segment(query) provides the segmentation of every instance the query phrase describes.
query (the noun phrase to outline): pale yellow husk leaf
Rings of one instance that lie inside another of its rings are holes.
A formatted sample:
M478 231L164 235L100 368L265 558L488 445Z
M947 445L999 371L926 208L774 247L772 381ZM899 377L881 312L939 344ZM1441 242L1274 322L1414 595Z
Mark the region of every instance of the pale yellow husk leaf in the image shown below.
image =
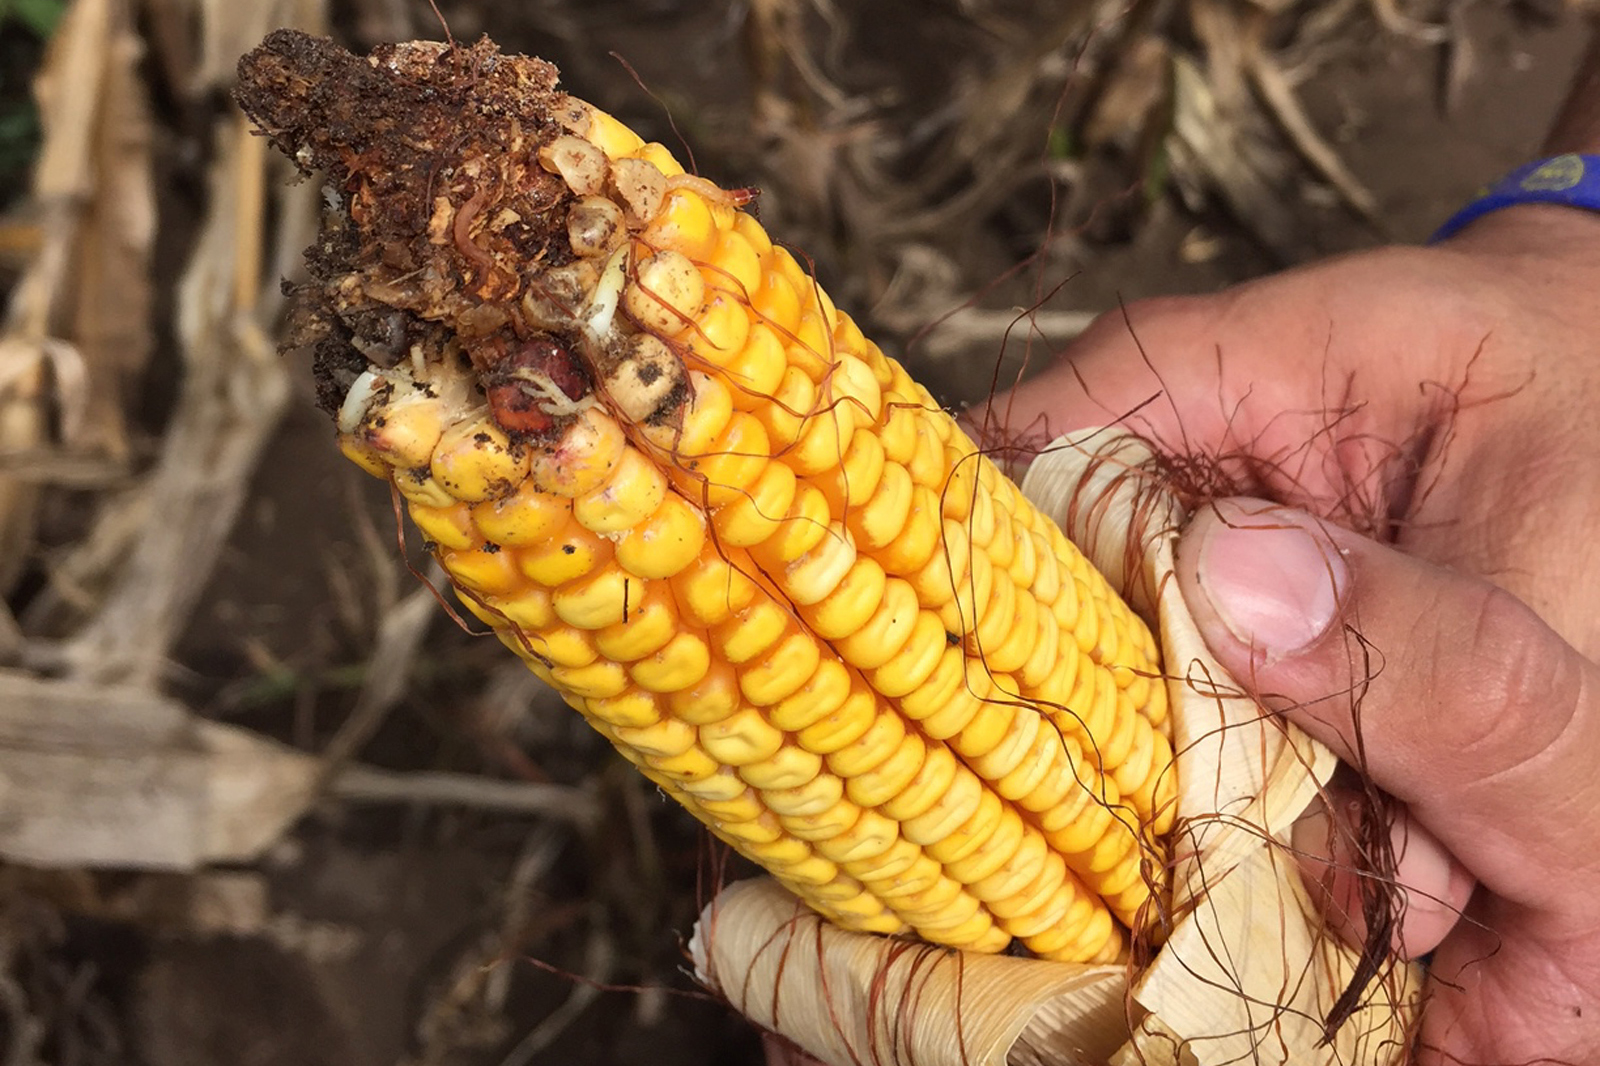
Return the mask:
M1174 581L1175 540L1187 517L1159 477L1149 448L1119 431L1100 430L1060 439L1029 468L1022 489L1045 513L1054 517L1144 617L1158 623L1171 692L1180 785L1171 932L1148 966L1088 966L956 953L833 929L769 881L747 881L728 887L704 910L689 946L698 976L753 1021L785 1036L824 1062L919 1066L1189 1066L1246 1063L1385 1066L1402 1061L1417 1012L1420 971L1410 964L1387 964L1330 1043L1323 1044L1323 1022L1352 975L1359 955L1327 934L1287 845L1289 830L1336 768L1332 753L1291 726L1262 712L1205 648Z

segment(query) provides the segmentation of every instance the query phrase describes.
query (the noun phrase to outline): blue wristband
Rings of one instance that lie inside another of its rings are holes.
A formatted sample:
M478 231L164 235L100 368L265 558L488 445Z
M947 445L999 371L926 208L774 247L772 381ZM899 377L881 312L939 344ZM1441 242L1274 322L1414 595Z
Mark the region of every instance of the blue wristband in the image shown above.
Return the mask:
M1557 204L1600 212L1600 154L1565 154L1528 164L1513 171L1494 185L1482 190L1479 196L1444 223L1432 237L1429 244L1443 241L1483 215L1506 207L1539 203Z

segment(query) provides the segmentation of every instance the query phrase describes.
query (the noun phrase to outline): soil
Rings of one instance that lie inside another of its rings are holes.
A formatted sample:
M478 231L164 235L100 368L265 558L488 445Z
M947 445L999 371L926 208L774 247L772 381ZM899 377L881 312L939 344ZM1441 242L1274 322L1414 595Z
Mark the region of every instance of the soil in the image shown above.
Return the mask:
M747 1063L759 1061L758 1037L684 976L681 943L716 876L737 874L682 814L628 773L558 700L522 682L497 643L466 634L440 612L402 700L359 754L363 763L512 777L521 771L592 788L608 812L599 829L575 833L509 814L430 807L323 805L257 868L220 872L265 889L265 902L227 934L186 919L162 929L70 907L39 957L79 997L52 1020L51 1061L159 1066L588 1063ZM1375 225L1357 219L1318 183L1301 180L1289 196L1302 227L1293 253L1263 245L1245 220L1209 202L1187 203L1172 190L1127 209L1125 158L1094 159L1116 224L1084 227L1038 262L1052 283L1069 278L1049 307L1099 312L1144 295L1209 291L1295 262L1392 240L1420 241L1479 185L1534 155L1583 44L1573 15L1482 2L1442 6L1473 58L1450 73L1442 49L1370 27L1343 36L1301 92L1314 122L1376 199ZM389 493L338 455L307 364L295 365L297 400L279 428L229 548L177 654L176 693L207 714L319 751L350 712L383 611L415 586L397 554ZM565 85L665 143L691 142L703 173L733 186L765 183L757 149L730 133L747 120L753 86L738 5L657 0L507 6L472 0L443 7L458 40L488 31L505 50L544 55L563 69ZM911 127L961 29L951 3L883 0L808 31L850 57L848 92L884 103L877 115ZM1034 191L957 232L920 234L960 267L963 292L995 281L1021 256L1037 250L1047 203ZM878 263L792 197L773 196L768 223L812 252L837 299L873 325L888 286ZM979 400L992 388L997 344L935 360L910 350L911 369L951 405ZM370 44L402 5L341 8L346 38ZM999 284L985 306L1032 303L1035 278ZM425 6L400 18L400 31L432 36ZM555 1038L530 1053L526 1039L554 1016ZM889 348L906 341L905 329L876 329ZM103 875L93 894L115 893Z

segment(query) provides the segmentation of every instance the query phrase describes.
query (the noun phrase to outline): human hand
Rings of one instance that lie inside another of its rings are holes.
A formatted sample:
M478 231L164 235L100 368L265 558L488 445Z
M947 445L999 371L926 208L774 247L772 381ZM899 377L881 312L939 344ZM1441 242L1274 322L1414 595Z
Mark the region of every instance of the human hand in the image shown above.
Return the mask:
M1407 955L1434 950L1417 1048L1419 1062L1589 1062L1600 1037L1600 670L1514 597L1487 581L1422 560L1297 512L1257 501L1229 500L1202 509L1179 543L1178 572L1182 590L1212 651L1272 709L1281 711L1406 806L1391 830L1405 900L1395 939ZM1361 894L1351 869L1322 867L1306 862L1328 887L1335 918ZM1294 842L1317 851L1327 840L1301 840Z
M1600 217L1565 207L1520 207L1487 217L1450 242L1434 248L1388 248L1332 260L1239 286L1220 295L1142 301L1104 316L1051 368L970 418L988 443L1021 435L1040 443L1081 426L1117 421L1188 461L1177 479L1200 499L1239 494L1277 499L1396 544L1422 559L1492 580L1524 600L1582 653L1600 656L1600 614L1591 609L1592 590L1573 575L1596 573L1600 560L1600 421L1589 410L1600 394Z

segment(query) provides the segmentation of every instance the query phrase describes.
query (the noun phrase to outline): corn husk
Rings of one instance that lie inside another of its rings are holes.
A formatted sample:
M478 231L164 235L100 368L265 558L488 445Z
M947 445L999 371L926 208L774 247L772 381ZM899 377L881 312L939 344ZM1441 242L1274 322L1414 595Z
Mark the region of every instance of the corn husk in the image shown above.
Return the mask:
M848 933L830 926L768 881L747 881L728 886L704 911L689 946L698 977L756 1023L782 1035L824 1062L969 1066L1113 1063L1117 1066L1220 1066L1225 1063L1386 1064L1404 1060L1417 1009L1420 974L1413 964L1386 964L1330 1040L1324 1040L1324 1024L1355 971L1360 955L1327 932L1287 844L1291 827L1336 768L1333 754L1286 722L1266 714L1208 652L1179 593L1173 569L1177 535L1187 517L1155 472L1155 457L1144 444L1117 431L1094 431L1059 440L1032 465L1022 486L1029 498L1060 523L1137 610L1159 627L1171 694L1180 785L1168 934L1147 965L1089 966L957 953L898 940Z

